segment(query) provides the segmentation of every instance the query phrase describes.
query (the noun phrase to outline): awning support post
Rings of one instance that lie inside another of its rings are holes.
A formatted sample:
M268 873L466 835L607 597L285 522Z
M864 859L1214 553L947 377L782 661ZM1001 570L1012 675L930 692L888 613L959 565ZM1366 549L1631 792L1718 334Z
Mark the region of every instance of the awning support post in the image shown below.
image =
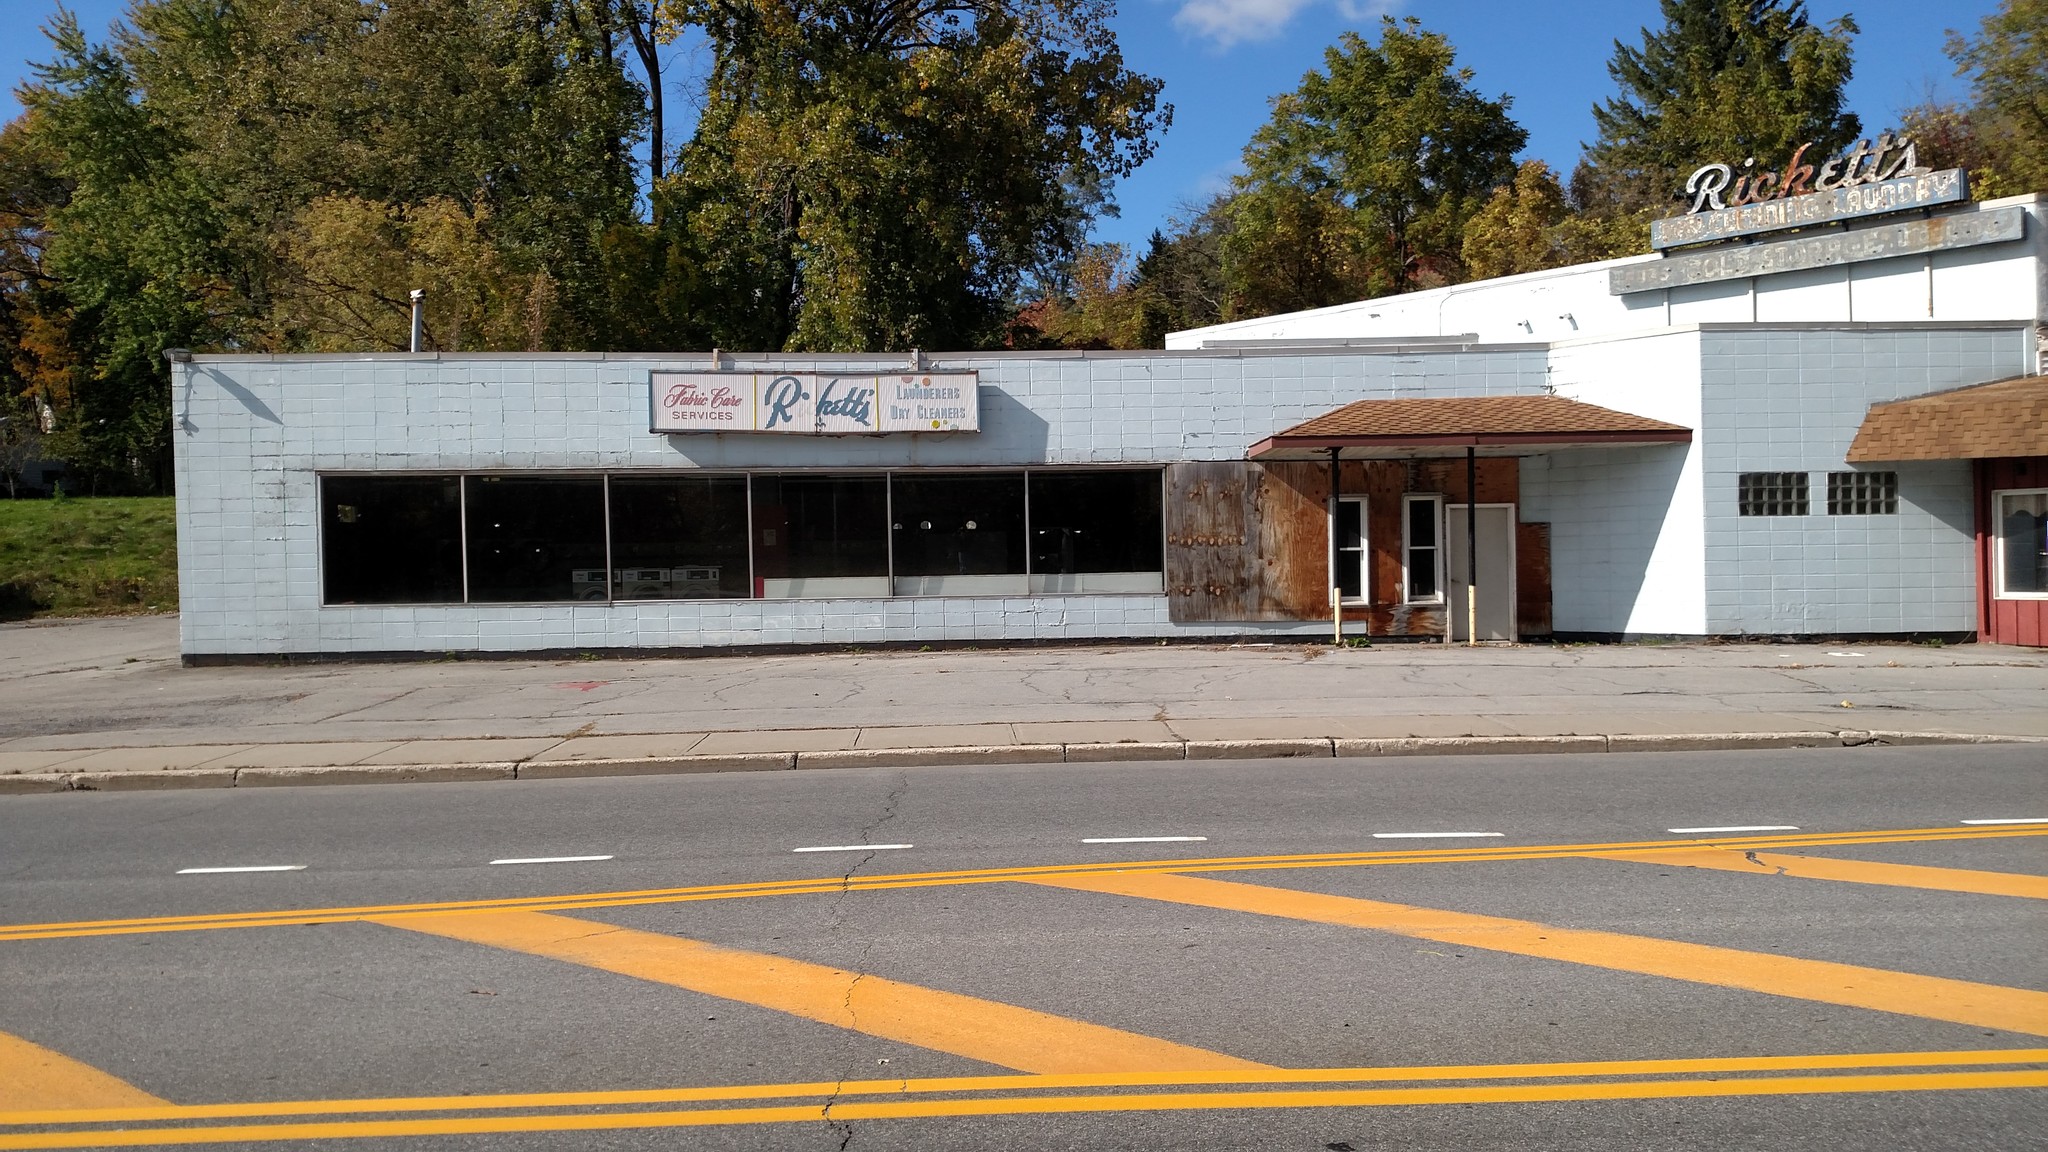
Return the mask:
M1341 583L1337 569L1340 552L1337 537L1338 524L1340 473L1339 456L1342 448L1330 448L1329 453L1329 483L1330 493L1328 502L1330 598L1333 615L1333 644L1339 646L1343 644Z
M1476 469L1476 448L1468 444L1466 450L1468 575L1467 588L1468 612L1468 646L1476 646L1477 592L1476 512L1477 508Z

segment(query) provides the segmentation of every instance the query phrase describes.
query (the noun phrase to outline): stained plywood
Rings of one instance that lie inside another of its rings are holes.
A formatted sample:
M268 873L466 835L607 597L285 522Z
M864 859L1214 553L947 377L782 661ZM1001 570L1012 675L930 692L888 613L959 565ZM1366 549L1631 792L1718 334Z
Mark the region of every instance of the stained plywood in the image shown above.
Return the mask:
M1318 619L1327 611L1327 474L1320 465L1291 462L1268 464L1228 461L1174 464L1167 468L1167 531L1166 578L1170 617L1177 622L1203 622Z

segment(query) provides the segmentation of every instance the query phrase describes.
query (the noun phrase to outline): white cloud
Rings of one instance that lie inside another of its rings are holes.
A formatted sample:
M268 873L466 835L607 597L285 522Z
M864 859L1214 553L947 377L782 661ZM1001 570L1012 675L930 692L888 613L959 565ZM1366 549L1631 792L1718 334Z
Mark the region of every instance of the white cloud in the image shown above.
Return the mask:
M1174 24L1182 30L1211 41L1219 48L1228 48L1240 42L1270 39L1280 34L1287 23L1299 12L1319 0L1185 0L1174 15ZM1401 0L1336 0L1334 7L1346 19L1362 23L1398 9Z

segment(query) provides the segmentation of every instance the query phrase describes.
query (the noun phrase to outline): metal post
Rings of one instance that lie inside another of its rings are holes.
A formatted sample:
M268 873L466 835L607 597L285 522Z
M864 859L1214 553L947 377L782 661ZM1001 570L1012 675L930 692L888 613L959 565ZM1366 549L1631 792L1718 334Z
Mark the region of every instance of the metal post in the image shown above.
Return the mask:
M1466 455L1468 563L1468 646L1476 646L1477 593L1476 514L1477 504L1476 475L1476 448L1468 445Z
M1330 493L1328 502L1330 599L1333 615L1333 644L1341 646L1343 642L1342 618L1341 582L1337 569L1340 552L1337 536L1338 522L1340 477L1339 448L1330 448L1329 481Z
M410 351L415 353L422 352L425 332L424 307L425 290L413 288L410 292L411 308L411 324Z

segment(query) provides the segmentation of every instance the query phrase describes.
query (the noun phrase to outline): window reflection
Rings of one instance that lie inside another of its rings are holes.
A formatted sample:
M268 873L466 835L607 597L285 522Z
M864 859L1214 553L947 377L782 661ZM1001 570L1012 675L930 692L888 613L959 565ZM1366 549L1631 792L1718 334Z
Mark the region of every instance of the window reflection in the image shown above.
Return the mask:
M472 602L517 602L571 600L589 592L593 581L601 583L606 565L603 481L597 478L554 478L495 476L465 477L469 597Z

